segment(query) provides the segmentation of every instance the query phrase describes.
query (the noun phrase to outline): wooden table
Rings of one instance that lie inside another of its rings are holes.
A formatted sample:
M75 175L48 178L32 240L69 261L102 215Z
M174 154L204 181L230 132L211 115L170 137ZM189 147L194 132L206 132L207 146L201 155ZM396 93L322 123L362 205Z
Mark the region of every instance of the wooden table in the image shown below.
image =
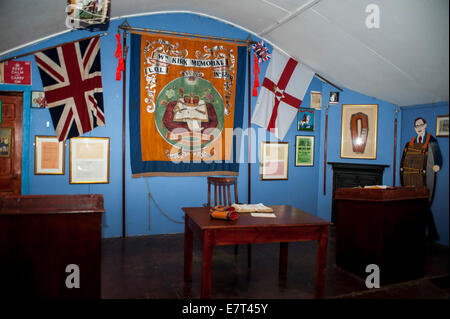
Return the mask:
M287 270L288 242L318 240L318 249L316 263L314 298L323 298L325 285L325 277L328 236L328 230L331 223L301 210L287 205L271 206L277 218L266 218L252 217L250 213L241 213L238 220L234 221L219 220L210 218L208 209L204 207L188 207L182 208L185 213L185 236L184 259L184 281L192 281L193 233L202 241L202 255L201 298L209 298L211 293L211 274L213 247L217 245L229 245L280 242L280 252L279 267L280 275L285 275Z

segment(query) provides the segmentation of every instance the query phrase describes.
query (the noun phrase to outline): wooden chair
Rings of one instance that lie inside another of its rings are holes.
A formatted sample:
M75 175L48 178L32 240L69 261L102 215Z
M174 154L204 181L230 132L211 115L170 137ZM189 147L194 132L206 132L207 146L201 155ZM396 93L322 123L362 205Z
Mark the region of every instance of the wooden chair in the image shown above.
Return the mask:
M217 205L231 206L234 203L238 203L237 181L236 177L207 177L208 185L208 200L207 207L213 207ZM212 204L211 195L211 185L214 189L214 204ZM234 201L232 200L231 191L231 186L234 186Z
M237 182L237 177L207 177L208 187L208 200L207 207L210 208L219 205L230 206L234 203L239 203L238 199ZM252 266L251 265L251 246L252 245L248 244L248 267ZM234 202L231 195L231 194L231 186L234 186ZM214 189L214 203L212 200L211 187L215 188ZM238 245L235 245L235 255L238 251Z

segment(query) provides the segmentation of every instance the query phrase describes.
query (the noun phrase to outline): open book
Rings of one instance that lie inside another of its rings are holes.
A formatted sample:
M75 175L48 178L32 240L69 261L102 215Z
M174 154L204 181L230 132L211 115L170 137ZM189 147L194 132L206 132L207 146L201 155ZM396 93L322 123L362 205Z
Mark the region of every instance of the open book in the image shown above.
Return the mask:
M262 204L263 203L253 204L236 204L236 203L232 205L236 210L236 212L240 213L253 212L273 212L273 209Z

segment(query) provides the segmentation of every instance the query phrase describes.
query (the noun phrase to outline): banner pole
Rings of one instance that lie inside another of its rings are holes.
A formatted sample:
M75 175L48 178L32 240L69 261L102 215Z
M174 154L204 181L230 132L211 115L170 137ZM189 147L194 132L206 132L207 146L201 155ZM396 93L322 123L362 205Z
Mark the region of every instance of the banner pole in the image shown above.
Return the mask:
M393 159L393 184L392 186L396 187L396 154L397 136L397 122L398 110L398 106L396 106L395 109L394 131L394 147L393 154L394 152Z
M328 103L326 106L325 131L325 135L324 148L324 169L323 188L323 195L326 195L326 172L327 162L326 164L327 156L327 139L328 121Z
M56 45L42 49L36 50L22 54L14 56L9 58L3 59L0 60L0 64L1 63L16 59L30 55L47 50L62 46L69 43L78 42L85 40L87 40L95 37L99 37L104 36L109 34L107 33L103 33L92 36L83 38L82 39L65 42L61 44Z
M127 76L126 72L126 64L128 47L127 46L127 32L125 29L123 32L123 58L124 62L123 79L123 102L122 131L122 237L125 238L126 236L126 188L125 171L126 149L126 80Z

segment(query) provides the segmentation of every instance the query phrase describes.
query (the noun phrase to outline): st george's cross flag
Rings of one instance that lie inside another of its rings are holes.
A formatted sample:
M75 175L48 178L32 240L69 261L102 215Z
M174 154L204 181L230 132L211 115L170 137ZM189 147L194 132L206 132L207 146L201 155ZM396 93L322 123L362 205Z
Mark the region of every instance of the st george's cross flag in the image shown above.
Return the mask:
M79 136L97 127L105 125L103 102L99 36L84 40L70 43L36 53L35 59L39 69L44 89L46 99L58 140L62 141L72 137Z
M314 75L313 71L286 55L274 49L272 54L272 58L267 70L251 121L255 124L265 128L279 139L283 140L297 114L298 109L301 104L305 94Z

